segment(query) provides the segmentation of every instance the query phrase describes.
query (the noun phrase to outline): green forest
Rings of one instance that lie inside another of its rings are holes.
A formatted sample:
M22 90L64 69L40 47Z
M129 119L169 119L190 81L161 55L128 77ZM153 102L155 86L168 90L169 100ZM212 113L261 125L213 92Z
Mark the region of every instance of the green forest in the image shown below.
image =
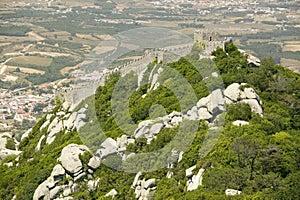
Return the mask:
M221 135L213 149L206 157L202 158L199 151L209 127L201 121L192 143L183 155L183 159L171 169L174 174L170 179L165 176L170 169L164 168L150 173L143 173L144 179L155 178L157 188L153 199L159 200L196 199L300 199L300 130L300 76L285 68L276 64L273 59L269 58L262 59L260 67L249 66L245 55L239 52L235 44L229 43L224 49L218 48L212 53L214 60L204 59L198 60L201 49L195 45L192 52L187 56L168 64L168 69L161 74L160 80L166 84L160 86L155 90L149 91L149 85L146 78L142 81L142 86L131 95L129 103L129 113L134 124L153 117L149 111L152 106L158 104L163 106L167 115L175 110L183 112L191 108L192 95L179 100L171 89L173 80L178 79L179 75L174 74L172 78L167 76L173 70L181 74L191 87L196 95L197 99L207 96L211 90L221 87L225 88L232 83L245 83L256 91L262 101L263 117L252 112L247 104L240 103L228 105L225 120L225 124L221 129ZM0 199L12 199L15 193L17 199L23 200L31 199L35 190L50 174L63 147L71 143L82 144L76 131L67 132L61 131L53 143L49 145L43 143L40 151L35 152L35 148L41 136L45 134L47 128L40 130L40 126L46 120L44 116L35 126L27 138L21 141L19 148L22 152L18 162L12 157L5 158L0 166ZM79 183L79 190L71 195L76 199L112 199L103 196L113 188L119 191L115 199L135 199L135 192L130 187L136 175L108 168L102 163L92 176L101 178L95 191L89 191L84 181ZM113 73L107 79L105 85L98 88L93 100L85 103L95 102L97 120L106 135L115 139L124 133L116 123L111 106L112 94L122 76L118 73ZM149 144L142 138L136 140L135 144L129 145L127 150L134 152L150 152L163 147L175 137L178 129L165 127L159 133L156 139ZM195 171L201 168L206 169L203 175L203 184L193 191L187 191L185 170L193 165L197 165ZM212 84L203 78L197 71L198 69L206 70L215 64L219 71L224 83L216 81ZM129 73L126 77L128 81L126 86L132 89L136 84L137 76ZM241 191L241 195L231 196L226 196L224 192L228 188L233 188ZM144 76L148 76L154 67L162 64L156 60L149 64ZM243 120L248 121L249 125L238 127L231 123L236 120ZM53 113L60 112L62 102L58 101ZM11 161L19 164L9 168L3 164ZM90 155L86 155L80 158L85 164ZM173 87L185 87L180 82ZM89 137L97 137L90 131ZM147 96L143 97L146 92Z

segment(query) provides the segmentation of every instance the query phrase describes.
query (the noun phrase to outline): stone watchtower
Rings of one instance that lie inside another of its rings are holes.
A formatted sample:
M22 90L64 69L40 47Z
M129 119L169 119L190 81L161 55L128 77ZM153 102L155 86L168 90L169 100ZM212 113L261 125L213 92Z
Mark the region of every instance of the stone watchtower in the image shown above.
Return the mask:
M219 47L223 49L225 49L225 44L231 41L227 39L226 38L222 40L221 40L216 32L213 32L203 31L198 30L194 32L194 42L200 45L202 49L201 55L202 54L205 56L210 56L212 52L212 51L216 50L217 47Z

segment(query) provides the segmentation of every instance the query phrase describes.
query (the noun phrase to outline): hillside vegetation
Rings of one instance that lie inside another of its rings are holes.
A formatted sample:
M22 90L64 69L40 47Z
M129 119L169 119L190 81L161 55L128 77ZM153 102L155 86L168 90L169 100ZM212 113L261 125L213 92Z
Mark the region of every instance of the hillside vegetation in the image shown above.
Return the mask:
M171 169L164 168L154 172L142 174L145 179L155 178L157 190L152 199L299 199L300 161L300 76L276 64L269 58L262 60L260 67L254 67L248 66L246 57L232 44L228 44L224 50L219 48L213 52L215 63L222 77L225 88L233 83L245 83L256 91L262 101L263 116L253 113L247 104L240 103L227 105L227 114L225 118L225 124L221 130L221 135L213 149L206 157L200 159L199 151L209 128L206 123L201 122L192 144L183 155L183 159ZM35 151L39 138L46 133L46 129L39 130L46 118L38 122L29 135L20 143L19 148L22 152L19 158L9 157L2 161L0 168L1 175L0 184L0 199L12 199L15 194L17 199L31 199L37 186L43 182L50 174L63 147L71 143L82 144L76 131L67 132L61 131L52 144L48 145L43 142L40 151ZM191 98L187 97L181 101L187 104L186 110L181 110L179 101L174 93L162 85L158 86L156 90L149 90L150 86L145 78L144 85L134 92L130 99L129 106L129 112L133 121L137 123L150 118L149 109L154 105L159 104L164 107L166 114L176 111L184 112L194 105L189 105ZM71 195L76 199L112 199L103 196L112 189L117 189L116 199L135 199L134 190L130 188L135 175L111 169L102 164L91 176L100 178L98 187L90 192L85 181L78 182L79 189ZM200 66L200 69L206 69L213 64L211 60L206 59L198 60L198 48L194 48L193 52L187 56L167 65L172 69L178 71L189 83L199 99L209 94L209 89L222 87L222 83L216 82L211 85L205 81L193 66ZM95 97L97 119L106 135L115 139L124 133L116 123L114 115L110 115L112 94L121 76L117 72L107 78L105 85L98 88ZM176 135L178 129L164 127L150 144L143 138L138 138L135 143L128 146L127 150L134 152L149 152L162 148ZM193 191L187 191L185 170L195 164L198 170L202 168L206 169L203 175L203 184ZM231 188L242 191L241 195L231 196L225 196L224 190ZM137 76L128 74L128 87L136 85ZM250 125L236 126L231 123L236 120L248 121ZM145 72L145 76L150 73L154 66L160 64L155 61L149 64L149 69ZM160 79L167 83L173 81L165 78L163 72ZM57 113L62 107L59 101L57 106L53 113ZM170 179L165 176L170 169L174 174ZM81 157L83 164L89 158L89 154ZM11 161L15 164L11 168L3 164ZM96 135L91 130L89 137L95 139ZM63 184L69 180L66 176ZM146 97L142 96L147 93Z

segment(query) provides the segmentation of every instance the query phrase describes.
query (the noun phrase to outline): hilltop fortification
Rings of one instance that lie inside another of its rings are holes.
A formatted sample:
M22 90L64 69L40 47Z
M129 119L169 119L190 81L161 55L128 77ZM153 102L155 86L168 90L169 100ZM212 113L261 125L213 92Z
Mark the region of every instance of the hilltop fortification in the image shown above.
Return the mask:
M203 50L202 52L203 56L210 56L213 51L218 47L225 49L225 44L228 43L232 42L231 38L228 38L220 39L218 34L215 32L196 30L194 33L194 42L200 44Z

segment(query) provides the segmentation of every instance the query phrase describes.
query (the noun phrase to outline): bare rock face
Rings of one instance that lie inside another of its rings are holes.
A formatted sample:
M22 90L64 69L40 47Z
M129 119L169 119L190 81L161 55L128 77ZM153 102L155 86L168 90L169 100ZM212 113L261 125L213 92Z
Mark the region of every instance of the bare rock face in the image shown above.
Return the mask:
M38 200L42 199L49 200L47 199L52 199L63 189L60 187L56 187L57 183L62 180L65 173L65 171L61 165L59 164L54 167L50 176L42 183L41 183L35 191L33 198L33 200Z
M61 155L58 159L61 163L65 170L72 175L73 174L77 173L81 170L83 166L79 158L79 155L84 153L84 152L88 151L88 149L87 147L83 145L73 144L69 144L69 145L63 148Z
M187 182L187 191L189 191L196 190L200 184L201 186L202 184L202 182L203 176L202 176L205 170L206 169L201 168L196 175L194 175L190 178L189 179Z

